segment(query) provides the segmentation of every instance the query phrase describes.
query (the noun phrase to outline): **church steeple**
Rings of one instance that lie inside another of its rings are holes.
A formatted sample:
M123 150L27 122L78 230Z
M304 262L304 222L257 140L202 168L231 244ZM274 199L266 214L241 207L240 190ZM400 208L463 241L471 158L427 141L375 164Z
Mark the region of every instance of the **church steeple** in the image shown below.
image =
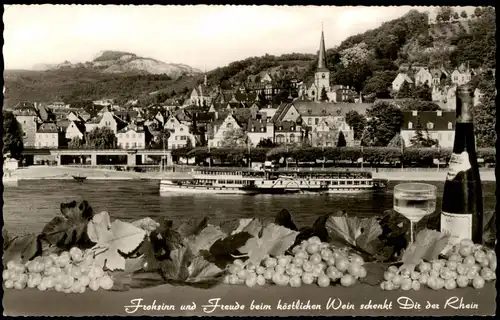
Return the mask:
M318 71L322 69L326 69L326 55L324 38L323 25L322 23L322 28L321 35L319 52L318 61Z
M207 75L206 68L205 66L204 81L204 85L207 86L208 86L208 80Z

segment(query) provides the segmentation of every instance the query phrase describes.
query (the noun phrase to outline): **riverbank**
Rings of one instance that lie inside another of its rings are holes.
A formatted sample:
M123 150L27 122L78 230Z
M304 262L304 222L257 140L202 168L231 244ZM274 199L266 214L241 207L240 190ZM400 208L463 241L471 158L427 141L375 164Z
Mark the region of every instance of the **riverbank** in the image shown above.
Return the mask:
M142 173L130 171L119 171L106 169L90 168L84 168L56 166L31 166L17 169L16 171L12 172L11 177L16 178L19 180L37 180L54 179L58 180L73 179L73 176L80 176L92 180L129 180L152 179L159 179L178 178L189 177L189 175L185 173L171 172L154 172Z
M66 179L73 179L73 176L84 176L88 179L101 180L138 180L142 179L161 180L159 179L189 178L191 174L184 172L148 172L144 173L129 171L118 171L106 169L70 167L42 166L32 166L24 168L19 168L10 175L20 180ZM392 181L444 181L446 177L446 170L432 171L415 171L412 169L404 170L399 170L388 172L374 172L372 177L380 179L386 179ZM496 181L494 168L480 171L481 181Z
M373 173L373 178L386 179L390 181L445 181L447 172L444 170L428 172L407 171L403 171L383 172L378 172ZM494 168L490 170L480 171L481 181L496 181L495 173Z

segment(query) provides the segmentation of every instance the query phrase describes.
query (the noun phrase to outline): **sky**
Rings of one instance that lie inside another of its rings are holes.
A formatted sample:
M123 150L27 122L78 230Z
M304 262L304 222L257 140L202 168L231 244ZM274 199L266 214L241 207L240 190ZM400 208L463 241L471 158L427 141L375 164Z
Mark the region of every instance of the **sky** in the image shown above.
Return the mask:
M436 8L400 6L385 7L285 6L181 6L43 5L5 5L3 19L5 28L3 54L6 69L30 69L36 64L43 63L56 64L67 60L73 63L90 61L102 50L124 51L170 63L183 63L202 70L224 66L233 61L266 54L276 55L295 52L315 54L318 49L322 23L324 28L326 48L334 47L347 37L379 26L384 22L400 17L412 9L432 12Z

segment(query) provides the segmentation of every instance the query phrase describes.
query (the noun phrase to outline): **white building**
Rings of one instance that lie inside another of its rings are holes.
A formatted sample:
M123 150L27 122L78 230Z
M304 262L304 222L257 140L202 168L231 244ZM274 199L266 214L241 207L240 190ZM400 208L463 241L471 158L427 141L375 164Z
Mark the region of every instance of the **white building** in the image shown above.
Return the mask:
M146 134L143 126L138 126L134 124L130 124L118 131L117 136L117 142L119 147L123 149L144 149L146 145Z
M417 123L420 123L422 129L422 133L426 138L426 130L431 139L437 139L441 148L449 148L453 147L455 130L456 113L453 111L428 111L422 112L412 111L410 112L403 112L404 122L400 134L404 141L406 147L412 146L411 140L416 134Z

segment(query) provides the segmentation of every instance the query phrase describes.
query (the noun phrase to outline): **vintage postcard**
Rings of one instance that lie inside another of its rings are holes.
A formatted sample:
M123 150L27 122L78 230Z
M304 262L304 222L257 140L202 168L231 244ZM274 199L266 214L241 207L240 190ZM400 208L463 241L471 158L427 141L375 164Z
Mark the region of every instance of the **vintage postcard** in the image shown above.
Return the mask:
M3 170L3 309L6 316L439 316L494 315L496 311L496 147L496 15L494 7L324 6L218 6L8 5L4 7Z

